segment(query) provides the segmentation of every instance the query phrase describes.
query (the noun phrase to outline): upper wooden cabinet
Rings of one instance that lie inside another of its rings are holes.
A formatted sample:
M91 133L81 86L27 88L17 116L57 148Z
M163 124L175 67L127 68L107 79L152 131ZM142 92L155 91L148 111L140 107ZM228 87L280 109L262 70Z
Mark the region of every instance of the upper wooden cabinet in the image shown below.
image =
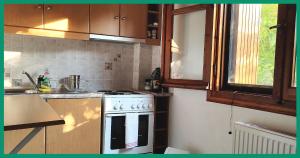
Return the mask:
M90 32L96 34L102 34L107 35L120 36L136 38L146 38L147 13L147 5L90 5Z
M112 35L119 36L119 16L120 18L119 11L120 5L90 5L90 32L95 34L99 34Z
M131 37L142 38L146 38L146 32L147 18L148 6L146 5L121 5L120 10L120 29L120 36Z
M46 5L45 3L44 10L44 28L47 29L57 30L66 31L80 32L89 33L89 5Z
M43 5L38 5L40 4L34 5L30 5L26 4L28 5L5 5L4 10L5 11L4 14L5 15L4 20L4 24L7 25L18 26L34 28L43 28Z
M63 38L68 38L67 34L77 34L81 37L79 39L89 39L85 37L81 38L85 35L88 36L88 33L97 34L135 38L146 39L147 25L148 5L117 5L119 4L111 5L82 5L76 4L72 5L52 4L46 4L42 5L5 5L5 32L43 36ZM78 37L73 35L70 37Z

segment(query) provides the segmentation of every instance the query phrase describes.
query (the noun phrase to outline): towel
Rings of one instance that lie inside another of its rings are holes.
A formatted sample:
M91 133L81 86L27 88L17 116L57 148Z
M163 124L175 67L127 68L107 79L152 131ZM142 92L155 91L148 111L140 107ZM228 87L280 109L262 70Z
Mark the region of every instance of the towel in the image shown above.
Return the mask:
M138 146L138 123L139 117L138 113L126 113L126 119L125 142L126 149L129 149Z

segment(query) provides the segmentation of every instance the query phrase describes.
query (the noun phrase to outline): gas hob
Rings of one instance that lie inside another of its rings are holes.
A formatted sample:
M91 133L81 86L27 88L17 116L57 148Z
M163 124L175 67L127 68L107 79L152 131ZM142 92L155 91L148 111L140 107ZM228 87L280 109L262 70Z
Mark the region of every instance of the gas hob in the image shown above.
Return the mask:
M128 112L139 112L152 111L154 110L153 103L153 96L149 94L134 91L126 90L99 90L98 93L102 93L104 94L102 100L103 100L104 108L104 113L109 113Z
M127 90L98 90L97 92L103 93L107 95L126 95L139 94L143 94L138 92Z

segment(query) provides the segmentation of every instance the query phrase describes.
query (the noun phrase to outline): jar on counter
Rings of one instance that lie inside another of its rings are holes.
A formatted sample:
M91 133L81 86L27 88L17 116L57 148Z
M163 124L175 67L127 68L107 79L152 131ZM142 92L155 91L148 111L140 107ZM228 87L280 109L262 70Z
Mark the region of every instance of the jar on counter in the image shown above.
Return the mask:
M145 85L144 89L147 91L150 91L151 89L151 80L150 79L146 79L145 81Z

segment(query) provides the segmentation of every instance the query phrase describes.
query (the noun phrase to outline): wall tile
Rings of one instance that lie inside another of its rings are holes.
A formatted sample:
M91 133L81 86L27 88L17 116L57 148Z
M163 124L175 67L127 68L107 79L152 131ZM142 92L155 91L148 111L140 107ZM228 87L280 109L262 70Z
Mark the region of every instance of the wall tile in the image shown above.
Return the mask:
M4 42L5 54L9 51L16 52L21 52L20 57L5 61L5 68L10 71L11 75L10 79L22 79L25 84L29 85L29 80L22 73L23 70L28 71L35 79L46 70L50 72L49 76L53 87L59 87L60 85L59 81L69 75L77 74L81 75L82 80L81 85L83 89L95 91L101 89L128 89L135 88L135 89L143 87L144 79L148 77L156 66L160 64L160 47L143 45L144 44L133 44L115 43L103 41L84 41L60 39L52 38L6 34L4 36ZM105 70L105 62L112 62L112 70Z
M81 83L83 89L95 91L101 89L131 89L133 80L133 58L134 44L128 44L97 41L87 41L71 40L51 38L18 35L8 34L4 34L5 52L12 51L22 52L19 58L14 58L5 62L5 66L11 73L10 79L22 79L25 84L29 84L29 80L22 73L23 70L28 71L35 79L47 69L51 72L49 76L53 86L60 86L59 81L69 75L76 74L81 75L82 82ZM113 66L112 70L104 70L105 62L112 62ZM119 60L114 61L114 57Z

